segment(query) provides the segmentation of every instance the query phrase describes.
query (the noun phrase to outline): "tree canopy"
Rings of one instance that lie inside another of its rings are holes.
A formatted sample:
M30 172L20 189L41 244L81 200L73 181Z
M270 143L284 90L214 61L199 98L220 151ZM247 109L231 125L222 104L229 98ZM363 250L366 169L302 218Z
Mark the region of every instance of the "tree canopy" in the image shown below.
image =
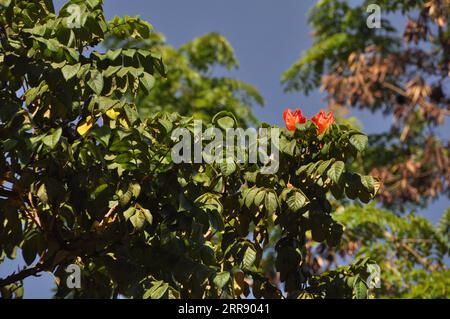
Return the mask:
M339 245L342 228L332 217L329 196L357 198L367 203L376 193L377 183L373 177L354 172L349 164L366 146L368 138L360 132L345 125L332 124L323 132L311 121L297 125L293 132L283 128L278 131L280 158L279 170L272 174L263 174L264 165L237 161L236 154L226 151L227 161L220 163L174 163L170 152L175 143L171 133L178 127L193 131L193 118L165 111L142 115L136 102L142 99L141 94L150 93L148 104L160 103L174 109L179 105L196 103L195 96L206 99L206 93L185 93L173 107L170 101L176 94L173 87L192 76L217 94L208 103L223 95L236 112L245 107L235 88L243 87L254 98L259 96L241 82L207 77L198 73L217 62L229 67L236 63L227 44L220 36L214 34L194 41L177 52L155 41L150 24L137 18L126 17L105 21L101 1L70 1L56 14L51 1L2 1L0 58L1 102L0 136L1 140L0 244L1 260L14 257L19 247L27 266L0 281L1 297L21 297L21 280L45 271L54 273L57 284L56 297L115 297L119 295L138 298L219 297L249 296L250 290L255 297L309 296L322 297L335 295L365 297L368 289L364 281L369 261L362 260L342 269L312 277L305 263L305 237L334 246ZM281 237L275 237L276 267L284 284L283 290L269 281L260 263L274 227L280 230ZM238 119L225 108L203 126L213 125L225 131L236 127L249 117L242 113ZM83 284L81 289L70 290L65 284L65 266L75 263L82 268ZM100 46L112 45L110 39L127 42L122 47L99 50ZM160 55L168 51L167 69ZM171 56L178 61L170 68Z

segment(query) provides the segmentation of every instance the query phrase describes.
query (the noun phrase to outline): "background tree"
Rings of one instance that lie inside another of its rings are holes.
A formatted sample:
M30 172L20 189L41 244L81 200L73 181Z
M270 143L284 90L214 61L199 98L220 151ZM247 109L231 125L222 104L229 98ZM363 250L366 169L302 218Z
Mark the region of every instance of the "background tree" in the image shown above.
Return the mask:
M261 174L264 164L239 163L234 152L226 151L227 161L219 164L195 163L174 163L170 155L174 144L171 134L177 127L193 131L193 118L165 112L142 116L139 112L140 93L148 93L167 73L160 54L141 44L153 42L150 24L136 18L125 17L106 22L100 0L70 0L57 15L50 0L32 1L0 1L0 106L0 263L7 258L14 259L19 248L27 266L0 280L1 297L22 297L22 279L47 271L54 274L57 284L56 296L114 298L119 295L138 298L201 298L254 296L269 298L294 297L367 297L368 259L359 260L352 264L315 276L305 268L307 236L332 248L339 245L343 227L332 218L331 194L336 198L347 197L367 202L374 196L378 184L372 176L355 173L351 164L366 147L367 137L349 126L333 124L321 135L312 121L297 125L295 131L279 130L280 168L275 174ZM276 268L284 285L278 288L265 276L261 261L268 243L273 243L276 250ZM247 119L222 110L203 126L218 127L225 131ZM82 287L71 291L66 285L66 266L74 263L82 267ZM207 56L192 54L184 48L182 55L198 70L211 63ZM106 38L126 40L123 48L98 50ZM167 81L169 93L159 93L167 102L180 95L170 89L180 78ZM216 35L212 35L211 44L224 42ZM270 238L276 228L279 237ZM210 79L205 75L203 81L207 86ZM203 46L194 41L191 47ZM219 87L226 81L218 79Z
M333 217L345 226L345 230L341 247L338 251L338 255L346 261L356 258L367 258L368 256L377 262L381 270L381 280L379 289L372 289L373 294L377 297L388 298L450 298L450 271L444 262L449 255L450 245L449 235L450 223L450 209L446 210L437 225L433 225L425 218L412 213L405 216L400 217L390 211L379 209L372 205L363 206L339 207ZM326 260L319 266L325 266Z
M155 85L149 94L141 93L138 97L139 112L144 116L160 111L176 112L184 116L194 116L194 118L210 121L217 112L224 110L234 113L241 127L258 124L251 110L252 105L264 105L264 99L253 86L237 79L221 76L221 70L229 70L238 67L238 63L232 47L224 37L216 33L211 33L197 38L183 45L178 49L166 44L164 36L160 33L152 32L149 38L144 40L115 35L105 38L105 47L112 49L134 47L146 48L159 53L164 59L168 72L163 76L156 75Z

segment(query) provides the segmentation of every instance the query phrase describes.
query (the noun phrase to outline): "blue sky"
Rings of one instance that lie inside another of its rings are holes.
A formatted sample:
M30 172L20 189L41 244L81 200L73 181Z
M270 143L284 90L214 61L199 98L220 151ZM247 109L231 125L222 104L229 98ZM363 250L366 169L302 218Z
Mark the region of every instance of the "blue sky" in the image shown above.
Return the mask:
M282 73L299 58L301 52L308 49L312 42L309 34L312 30L308 27L306 16L308 9L317 1L307 0L249 0L245 1L239 0L216 1L206 0L135 0L131 1L115 0L106 0L104 7L107 18L119 15L139 16L152 24L157 31L164 33L169 44L178 46L208 32L218 32L225 35L234 48L241 67L228 73L257 87L266 100L266 104L263 108L255 107L254 112L261 121L283 126L281 114L286 107L292 108L301 107L308 118L327 105L321 99L325 96L316 90L307 97L300 93L284 93L280 81ZM40 277L27 279L25 283L25 298L47 298L51 296L50 290L53 285L52 275L45 274ZM355 115L363 123L365 132L370 133L386 129L390 126L392 119L360 111L352 111L351 115ZM435 223L445 208L450 206L449 200L445 198L437 201L428 207L423 213ZM23 264L19 257L18 261L0 266L0 277L4 277L19 264ZM450 135L449 127L447 123L442 134ZM55 1L56 7L60 8L64 1Z

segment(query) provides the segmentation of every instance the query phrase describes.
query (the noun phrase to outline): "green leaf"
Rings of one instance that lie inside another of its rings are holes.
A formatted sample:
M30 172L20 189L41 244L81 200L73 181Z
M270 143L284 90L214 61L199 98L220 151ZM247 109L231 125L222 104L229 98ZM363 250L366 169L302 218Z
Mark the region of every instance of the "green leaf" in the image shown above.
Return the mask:
M90 70L90 64L85 64L81 65L80 69L77 74L77 76L79 79L83 79L88 71Z
M229 281L231 277L229 272L228 271L224 271L219 273L218 273L214 276L213 283L219 288L223 288L228 281Z
M135 213L136 211L135 207L131 206L133 207L130 207L126 210L123 212L123 214L125 218L125 220L129 220Z
M300 175L306 171L311 165L314 165L314 163L308 163L310 164L306 164L301 166L297 169L295 173L296 175Z
M235 123L234 119L228 116L224 116L226 117L219 118L217 122L220 127L224 129L233 128L235 124Z
M354 294L356 299L366 299L368 295L367 292L367 288L364 282L360 280L358 280L355 285L354 288Z
M375 180L372 176L368 175L363 175L365 176L361 176L361 182L364 187L371 193L373 193L375 188Z
M45 136L42 140L43 143L47 146L52 149L56 148L55 147L58 143L60 139L62 132L62 128L58 128L52 132L52 134Z
M119 71L116 73L116 77L117 76L121 78L128 74L130 69L129 67L121 67Z
M291 196L289 196L286 202L290 210L294 211L292 212L296 212L299 210L305 205L306 201L306 197L298 191L293 191L292 193L291 191Z
M144 208L141 208L141 212L142 212L144 216L146 221L151 225L153 222L153 217L149 210Z
M124 164L129 163L133 158L133 157L131 153L120 153L115 159L115 163ZM127 194L124 195L128 196ZM123 205L124 206L127 204Z
M81 65L82 64L78 63L74 65L72 65L66 64L61 70L62 74L66 81L70 80L73 77L77 74L80 69Z
M214 116L212 120L213 123L216 124L223 129L233 128L236 124L237 122L234 116L231 112L225 111L221 111Z
M9 151L13 149L18 143L18 141L14 139L9 138L3 141L2 142L4 151L8 152Z
M316 177L320 177L325 171L328 167L332 161L333 160L329 160L322 162L317 168L314 173Z
M129 74L131 74L134 78L138 78L144 73L144 69L143 68L139 68L129 67Z
M367 146L368 142L368 138L366 135L360 134L355 134L357 135L352 135L350 138L350 143L360 152L364 150Z
M120 206L123 207L127 206L127 205L130 201L133 195L133 184L130 184L125 192L121 197L120 195L119 202ZM123 153L120 155L128 155L128 153ZM117 162L117 157L116 160Z
M243 258L243 267L247 269L250 269L253 265L256 260L256 252L250 245L246 245L246 246Z
M90 78L87 83L90 88L98 95L101 95L102 89L103 91L104 82L102 74L97 70L91 70L90 73Z
M64 60L60 62L55 62L51 63L52 68L56 69L60 69L61 68L65 65L66 65L67 61L64 61Z
M276 194L272 192L268 192L265 197L265 207L267 211L267 212L272 213L276 211L278 207L278 202Z
M43 93L47 92L49 88L46 82L47 81L43 81L41 82L40 82L39 86L31 88L25 94L26 102L27 104L31 104L38 96L42 96Z
M103 183L96 187L94 191L91 195L91 198L95 199L96 198L105 190L108 189L109 185L107 183Z
M224 228L224 223L222 214L217 210L215 208L214 210L210 210L208 214L210 224L213 229L218 231L222 231Z
M128 57L133 58L136 53L136 49L128 48L130 49L126 49L122 51L122 53L123 55Z
M87 2L91 8L94 8L102 2L99 0L87 0Z
M167 133L170 133L172 131L173 127L173 123L166 117L162 117L158 119L158 123L160 123L164 128Z
M134 215L130 217L130 220L132 224L134 227L135 228L139 230L144 226L146 219L145 215L141 211L137 211Z
M262 203L264 199L265 193L266 195L266 191L263 189L261 190L259 190L259 191L255 197L254 202L256 206L260 206Z
M140 82L147 92L151 92L149 91L153 88L155 81L154 77L150 74L146 72L144 72L142 76L139 79Z
M280 140L280 150L284 153L288 154L289 155L293 157L296 144L296 139L289 141L284 137L283 136Z
M130 123L130 124L134 124L139 118L139 115L137 111L129 106L130 105L125 105L124 109L125 111L125 113Z
M111 129L107 126L106 125L100 126L96 125L90 130L89 134L97 139L103 143L103 145L107 146L109 142L111 135Z
M7 7L9 7L11 3L11 0L0 0L0 6Z
M320 159L319 161L312 163L309 164L307 170L306 169L306 174L309 176L313 174L313 173L317 168L317 167L323 163L322 159L321 161Z
M163 297L169 287L169 285L168 284L163 282L164 281L155 281L150 289L149 289L144 293L143 298L144 299L149 299L147 298L154 299L159 299Z
M118 49L114 50L108 50L106 53L106 58L111 59L109 60L114 60L121 54L122 50L123 49Z
M104 72L103 70L103 74L105 77L109 77L116 73L121 67L122 66L108 66L108 67Z
M259 189L256 187L255 187L251 189L250 190L247 194L245 198L245 204L249 209L253 203L255 199L256 194L257 194Z
M136 183L132 183L131 185L130 183L130 188L132 193L135 198L136 198L140 195L141 189L141 188L140 184Z
M112 99L108 97L101 96L96 99L96 101L98 104L98 109L103 112L104 112L110 109L115 106L120 104L120 101L115 99Z
M46 187L45 183L42 183L37 192L37 195L39 199L40 199L42 203L47 204L48 202L48 196Z
M170 286L166 283L164 283L164 284L160 286L153 291L151 295L151 299L159 299L163 297L169 287Z
M338 184L341 176L344 170L345 166L344 162L340 161L336 161L330 168L327 172L327 176L335 183Z
M225 158L219 165L219 166L221 173L225 176L229 176L235 172L237 167L233 159L229 158Z

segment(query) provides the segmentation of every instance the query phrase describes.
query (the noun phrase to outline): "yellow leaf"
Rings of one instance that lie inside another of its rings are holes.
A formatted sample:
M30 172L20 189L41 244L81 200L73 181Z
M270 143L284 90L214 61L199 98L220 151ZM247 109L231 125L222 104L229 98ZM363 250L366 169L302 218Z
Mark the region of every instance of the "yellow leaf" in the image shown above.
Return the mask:
M115 120L120 113L116 111L112 108L107 111L106 110L106 114L110 119Z
M81 135L85 135L93 125L95 121L95 118L91 117L93 116L88 116L86 119L86 121L82 123L82 124L77 127L77 132Z
M121 118L120 120L119 118L119 123L126 128L129 128L129 126L125 118Z

